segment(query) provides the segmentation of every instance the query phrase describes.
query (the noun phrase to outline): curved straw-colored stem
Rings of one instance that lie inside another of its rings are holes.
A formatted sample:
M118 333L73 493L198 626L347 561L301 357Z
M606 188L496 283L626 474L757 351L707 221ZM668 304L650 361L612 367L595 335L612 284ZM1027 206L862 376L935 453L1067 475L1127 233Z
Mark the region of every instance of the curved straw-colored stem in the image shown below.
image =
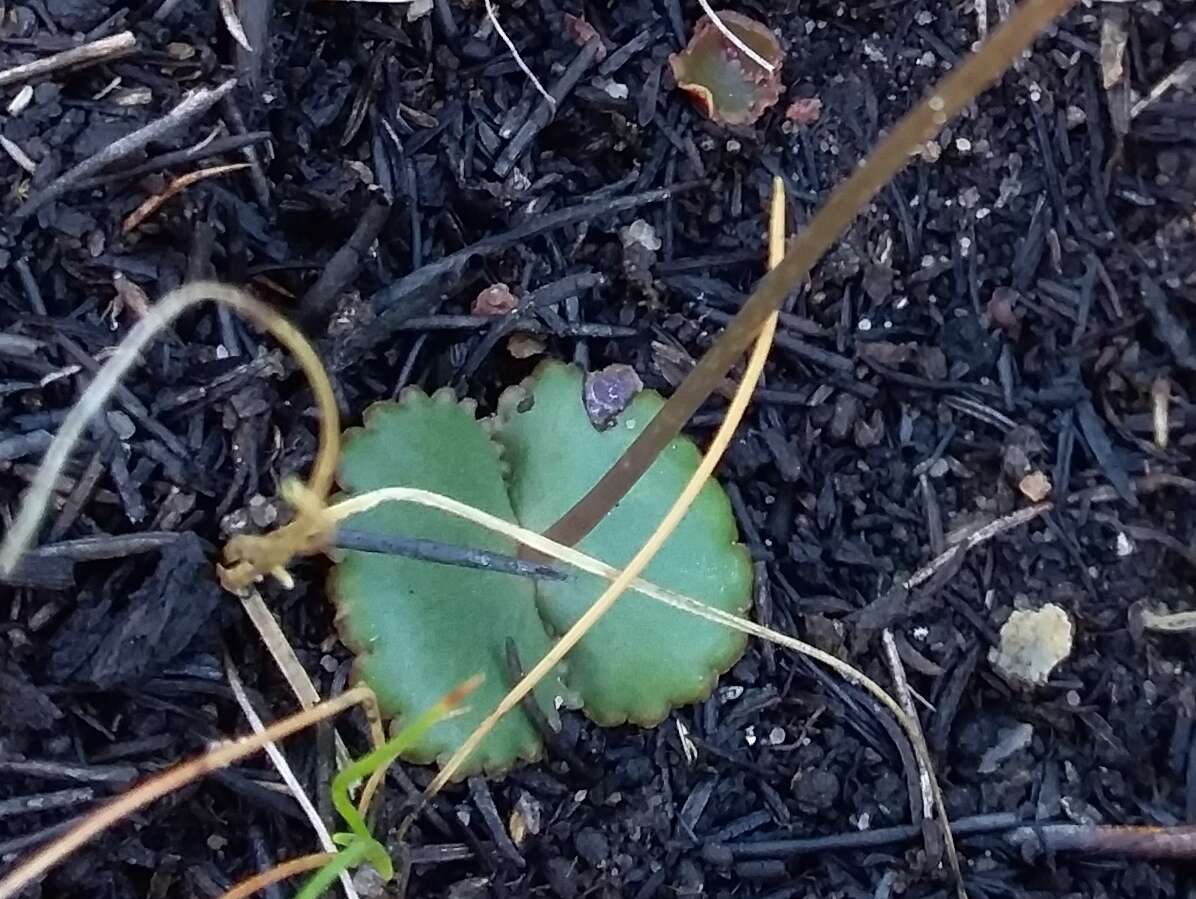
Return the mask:
M59 475L83 431L139 357L146 345L186 309L208 299L231 307L275 336L294 357L311 384L321 416L317 455L307 488L322 501L332 488L339 439L339 414L327 373L313 347L295 327L268 306L239 288L213 281L200 281L186 284L167 294L131 329L67 415L54 438L22 502L20 511L0 547L0 575L10 575L33 539Z
M867 692L893 716L912 743L916 755L928 774L937 813L944 825L945 842L950 858L956 858L953 839L949 830L940 788L934 774L930 752L921 733L896 700L874 681L848 663L812 645L741 616L715 608L686 595L635 576L630 583L630 588L648 597L712 622L773 643L805 656L821 664ZM330 520L340 522L388 502L405 502L437 509L506 536L547 557L553 558L591 574L613 582L622 574L619 569L566 545L449 497L416 488L394 487L375 490L341 501L327 509Z
M613 581L622 573L616 568L575 549L446 496L420 489L395 487L381 489L342 501L328 508L329 521L342 521L387 502L407 502L440 510L512 538L544 555L559 560L586 572ZM702 618L776 644L811 658L864 689L892 714L914 743L915 753L928 762L928 749L898 703L879 685L847 663L811 645L740 616L714 608L692 598L636 577L629 586L646 596ZM220 764L195 765L209 757L205 756L166 772L116 801L127 803L113 813L112 806L104 806L0 882L0 899L9 899L31 881L128 813L217 768ZM367 688L362 687L276 723L256 736L226 745L244 748L244 755L337 712L355 702L369 705L374 696ZM139 795L137 791L152 787L153 795ZM159 781L171 775L171 781L164 786Z
M275 742L355 705L371 700L374 693L367 687L361 686L349 690L339 696L274 723L260 732L217 745L204 754L169 769L147 780L88 815L59 839L45 847L14 869L0 881L0 899L12 899L23 888L99 834L142 807L177 790L190 782L259 751L268 743Z
M435 794L451 779L502 717L514 708L534 687L580 640L611 607L650 562L679 524L712 474L744 414L763 369L775 330L776 319L775 315L767 317L758 337L741 383L710 446L680 495L651 536L604 592L578 620L503 698L493 712L486 717L447 762L428 787L427 795ZM770 226L771 259L783 255L784 203L783 182L775 178Z

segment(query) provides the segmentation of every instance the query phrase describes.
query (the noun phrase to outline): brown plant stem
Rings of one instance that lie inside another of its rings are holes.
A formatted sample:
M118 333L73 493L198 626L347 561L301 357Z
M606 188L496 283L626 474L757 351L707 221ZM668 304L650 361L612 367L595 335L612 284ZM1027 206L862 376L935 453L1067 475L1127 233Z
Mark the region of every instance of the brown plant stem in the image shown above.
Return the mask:
M794 286L807 276L820 257L836 242L864 207L906 165L913 152L933 137L986 87L995 81L1049 23L1069 8L1074 0L1026 0L976 53L933 88L922 103L908 113L856 171L834 191L822 209L794 243L779 266L766 275L747 302L679 387L618 461L545 535L564 544L574 545L590 531L629 490L715 389L754 339L771 313L778 310Z

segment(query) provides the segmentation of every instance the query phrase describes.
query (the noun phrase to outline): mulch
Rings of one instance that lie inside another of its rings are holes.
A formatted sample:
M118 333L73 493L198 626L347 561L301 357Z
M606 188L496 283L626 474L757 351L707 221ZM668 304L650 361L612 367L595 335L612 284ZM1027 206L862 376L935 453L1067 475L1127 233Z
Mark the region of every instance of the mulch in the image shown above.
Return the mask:
M881 194L788 304L764 384L721 470L757 569L756 617L839 655L889 685L882 635L893 633L954 818L971 896L1180 896L1193 889L1185 866L1097 851L1049 851L1051 825L1196 823L1196 697L1191 634L1158 634L1133 626L1136 607L1196 608L1196 404L1196 100L1182 79L1196 41L1196 14L1180 0L1076 9ZM700 12L675 0L500 6L501 23L558 104L545 105L487 22L483 6L436 0L421 18L399 5L242 1L234 7L253 54L237 45L215 4L175 0L128 6L105 0L36 0L0 8L0 508L11 513L64 414L143 306L187 279L213 277L250 286L318 339L347 421L408 385L451 386L485 408L536 364L528 348L591 366L629 362L648 385L668 393L762 274L763 214L772 175L784 177L795 231L892 123L978 38L971 3L817 3L736 6L772 25L787 47L782 101L753 126L716 127L674 86L668 66ZM282 717L295 703L236 601L216 588L211 562L227 534L271 526L281 477L306 472L316 444L311 397L293 363L249 325L208 307L183 317L150 351L87 434L63 478L38 551L0 591L0 871L107 796L246 725L225 681L223 654L232 656L265 718ZM420 816L402 844L392 837L430 771L397 767L375 816L416 896L935 896L951 892L932 832L926 841L906 744L860 690L770 646L753 645L705 703L677 710L656 729L601 729L570 715L546 762L450 789ZM316 848L310 829L265 758L254 758L145 809L58 868L30 896L215 897L245 875ZM325 562L297 564L295 590L265 587L266 598L324 696L343 690L352 673L323 593ZM1059 604L1075 623L1074 651L1041 688L1011 686L988 658L1012 610ZM1054 509L975 547L907 590L909 576L976 528L1029 504L1024 491L1047 481ZM329 821L330 730L288 741L287 756ZM502 282L533 310L517 321L473 314L477 293ZM97 58L5 77L16 67L122 33ZM725 406L714 397L689 430L705 441ZM820 99L817 121L786 121L789 103ZM355 749L366 746L365 725L353 715L337 726Z

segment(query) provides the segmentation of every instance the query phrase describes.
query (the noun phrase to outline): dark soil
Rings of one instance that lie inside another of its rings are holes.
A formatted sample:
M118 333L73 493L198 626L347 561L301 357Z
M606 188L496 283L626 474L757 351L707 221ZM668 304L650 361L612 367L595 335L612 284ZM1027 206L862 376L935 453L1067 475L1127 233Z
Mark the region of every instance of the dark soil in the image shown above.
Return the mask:
M1135 603L1193 609L1196 343L1196 98L1174 88L1131 119L1128 108L1194 53L1196 14L1181 0L1078 9L884 192L793 299L761 393L722 469L759 573L758 618L844 656L887 685L882 630L895 634L947 795L972 896L1191 896L1196 884L1181 864L1042 850L1038 838L1013 839L1015 823L1196 824L1196 696L1191 635L1144 634L1130 625ZM405 6L239 2L240 21L262 56L238 51L213 3L35 0L0 7L0 70L129 28L134 54L1 90L0 504L11 513L51 435L105 353L138 318L138 303L195 276L248 284L319 336L349 421L405 384L452 385L487 407L535 364L510 353L511 323L465 317L480 290L499 281L542 302L531 319L548 354L600 365L624 361L666 393L763 271L763 209L772 172L785 176L796 229L875 141L977 37L971 5L940 2L742 4L777 30L787 47L782 101L754 126L731 131L708 123L674 87L666 63L698 16L695 4L534 2L498 11L530 66L562 99L552 120L476 5L437 0L430 15L408 24ZM186 316L152 350L79 449L40 541L52 545L0 591L0 870L129 782L247 727L227 687L221 653L230 652L268 719L293 711L294 701L236 601L216 588L211 561L229 530L270 525L280 478L310 465L316 431L310 395L292 363L252 328L210 307ZM562 738L581 764L561 758L441 795L406 840L411 896L928 896L953 889L917 826L865 847L850 840L911 822L908 748L860 691L786 653L755 644L705 704L678 710L657 729L601 729L569 716ZM43 897L214 897L245 875L317 848L310 829L264 756L213 777L139 813L51 873ZM1009 613L1050 601L1074 619L1075 649L1042 689L1014 689L992 668L988 653ZM266 596L324 696L343 690L351 671L322 592L325 561L296 565L297 589ZM960 535L1028 503L1017 484L1033 471L1050 480L1057 508L974 549L910 592L899 585ZM235 92L128 153L116 140L164 117L187 91L237 77ZM291 763L327 814L331 733L288 741ZM177 176L238 161L252 166L192 184L126 233L122 221ZM428 770L408 766L392 776L376 825L392 835ZM1123 77L1106 88L1100 61L1104 20L1127 33ZM661 249L623 248L618 231L640 217L655 229ZM1169 392L1169 444L1155 442L1152 391ZM816 124L786 123L786 106L808 96L823 102ZM704 441L724 404L713 399L691 428ZM367 744L359 715L338 725L356 750ZM583 14L607 53L579 45Z

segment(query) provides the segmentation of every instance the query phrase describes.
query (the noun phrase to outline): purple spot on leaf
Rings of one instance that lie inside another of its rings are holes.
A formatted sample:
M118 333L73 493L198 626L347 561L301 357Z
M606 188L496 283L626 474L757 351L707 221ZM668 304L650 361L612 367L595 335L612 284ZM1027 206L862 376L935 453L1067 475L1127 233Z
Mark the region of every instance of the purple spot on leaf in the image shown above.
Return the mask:
M618 415L625 410L632 400L643 388L643 383L633 367L623 364L613 364L601 370L587 374L583 390L585 407L592 424L600 431L610 427Z

